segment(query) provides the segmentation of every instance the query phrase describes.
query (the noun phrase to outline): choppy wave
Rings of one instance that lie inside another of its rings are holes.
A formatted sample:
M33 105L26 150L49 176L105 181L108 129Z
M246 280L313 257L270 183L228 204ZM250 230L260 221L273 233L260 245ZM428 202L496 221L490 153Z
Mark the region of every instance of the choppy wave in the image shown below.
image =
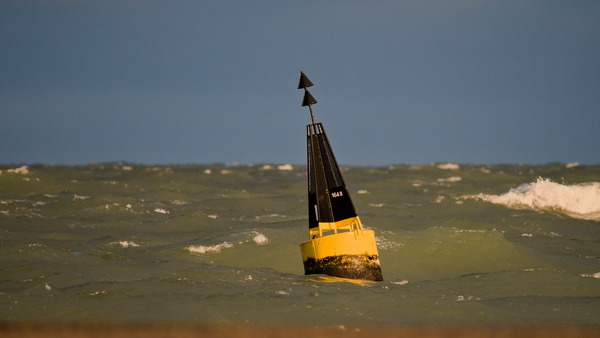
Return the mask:
M583 277L590 278L595 278L600 279L600 272L596 272L598 273L590 273L582 274L579 276Z
M523 184L516 188L510 189L507 193L499 195L480 194L467 197L478 199L492 203L505 205L510 208L540 210L549 210L563 213L575 218L600 221L600 182L594 182L572 185L566 185L554 182L540 177L535 182L531 183Z
M476 165L447 163L382 167L346 167L343 174L364 224L375 231L385 281L364 288L348 283L326 283L318 276L305 276L299 246L307 237L306 168L299 165L179 165L157 166L94 163L80 166L44 165L0 165L0 272L0 318L9 321L56 321L131 322L250 323L314 325L361 323L372 325L539 325L596 325L598 304L600 222L561 217L558 212L591 218L600 202L597 193L599 183L574 184L584 182L600 182L600 165L553 164L543 165ZM525 208L537 211L515 212L512 208ZM536 215L538 210L551 210L550 214ZM527 197L538 202L528 205ZM552 197L563 202L551 203Z
M251 239L257 244L260 245L264 245L268 244L269 240L268 239L265 235L258 232L254 232L255 236Z
M18 168L8 169L6 171L7 173L11 173L15 174L26 175L30 174L29 167L27 166L22 166ZM3 170L0 170L0 176L3 172Z
M210 246L198 245L194 245L187 247L187 250L193 253L200 253L202 254L212 252L219 253L222 249L227 248L232 248L234 245L227 242L223 242L223 243L215 245Z
M438 164L436 167L443 170L458 170L460 169L460 165L455 163L445 163L441 164Z
M194 253L198 253L202 254L209 253L218 253L222 251L220 250L233 248L235 244L226 241L220 244L212 245L191 245L186 248L189 252ZM236 242L236 244L240 244L252 242L257 245L265 245L269 243L268 237L261 233L256 231L251 231L248 235L252 236L252 238L248 240L244 240Z
M108 244L111 245L116 245L120 246L124 248L135 247L139 247L139 244L136 243L132 241L119 241L115 242L112 242Z

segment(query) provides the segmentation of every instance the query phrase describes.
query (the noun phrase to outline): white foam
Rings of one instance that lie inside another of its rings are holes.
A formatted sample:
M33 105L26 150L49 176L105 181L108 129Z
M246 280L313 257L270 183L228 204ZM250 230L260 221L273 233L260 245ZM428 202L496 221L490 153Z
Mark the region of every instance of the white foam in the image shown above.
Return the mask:
M189 202L181 200L174 200L169 202L172 204L175 205L185 205L189 204Z
M139 245L131 241L121 241L117 242L112 242L108 244L115 245L119 245L124 248L133 247L139 247Z
M460 165L459 165L455 163L444 163L446 164L441 164L437 165L437 168L444 170L456 170L460 169Z
M598 273L588 274L582 274L580 275L581 277L594 278L600 279L600 272L596 272Z
M511 208L522 209L545 210L549 210L561 212L575 218L594 220L600 221L600 182L595 182L572 185L564 185L539 177L536 182L525 184L513 189L506 193L501 195L495 195L481 194L470 197L497 204L501 204Z
M462 179L462 177L456 176L452 176L454 177L442 178L438 178L437 181L440 182L452 183L456 182L460 182Z
M264 235L260 233L256 232L255 231L255 235L252 240L257 244L260 245L264 245L268 244L268 238Z
M456 301L460 302L463 301L472 301L474 300L477 301L482 299L476 297L470 296L459 295L456 297Z
M109 293L108 291L104 290L101 290L97 291L88 293L88 295L92 296L105 295Z
M398 281L391 281L390 283L398 285L405 285L409 283L409 281L407 280L402 280Z
M154 209L154 212L164 214L168 214L169 212L170 211L161 208L158 208Z
M377 246L380 250L386 250L405 246L405 244L392 238L389 238L395 236L394 232L388 231L382 231L378 233L378 234L375 238Z
M29 168L29 167L25 165L18 168L13 169L9 169L5 172L10 173L19 174L23 175L27 175L30 173Z
M268 222L276 222L284 220L286 220L289 216L273 213L274 214L259 215L254 217L255 221Z
M205 246L201 245L195 246L191 246L187 247L187 250L193 253L201 253L201 254L213 252L217 253L221 251L221 250L225 248L229 248L233 247L233 244L229 244L228 242L223 242L223 243L211 246Z

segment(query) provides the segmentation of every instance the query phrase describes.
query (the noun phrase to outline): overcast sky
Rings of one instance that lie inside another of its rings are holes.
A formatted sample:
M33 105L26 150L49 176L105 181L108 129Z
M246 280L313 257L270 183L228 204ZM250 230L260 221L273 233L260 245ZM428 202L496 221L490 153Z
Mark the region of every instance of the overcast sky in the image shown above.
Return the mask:
M305 163L305 125L310 122L309 110L300 106L303 92L296 89L301 69L315 85L309 89L318 102L314 107L316 120L323 121L339 163L351 165L419 164L433 162L486 163L530 163L567 162L600 164L600 1L488 1L484 0L442 1L272 1L14 0L0 0L0 164L84 164L90 162L124 161L153 164L185 163Z

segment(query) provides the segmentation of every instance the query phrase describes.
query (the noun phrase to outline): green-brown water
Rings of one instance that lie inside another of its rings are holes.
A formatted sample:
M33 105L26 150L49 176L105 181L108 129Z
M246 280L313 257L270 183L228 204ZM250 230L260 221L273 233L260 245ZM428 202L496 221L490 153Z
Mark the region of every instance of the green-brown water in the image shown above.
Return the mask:
M305 166L225 165L151 166L116 163L81 166L0 166L0 320L11 322L172 323L290 324L295 325L491 325L496 326L541 325L600 326L600 166L550 165L404 165L376 168L353 167L343 168L346 182L365 227L375 230L385 282L362 285L304 275L298 244L308 239Z

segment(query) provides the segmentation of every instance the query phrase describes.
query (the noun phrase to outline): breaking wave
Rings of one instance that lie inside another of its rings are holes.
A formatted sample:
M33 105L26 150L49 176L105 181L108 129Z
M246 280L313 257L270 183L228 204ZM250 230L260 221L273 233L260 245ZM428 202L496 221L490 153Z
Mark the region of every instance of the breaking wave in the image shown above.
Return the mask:
M563 185L540 177L534 183L523 184L516 188L510 189L506 194L496 195L480 194L467 197L478 199L496 204L501 204L511 208L520 209L547 210L560 212L574 218L590 220L600 221L600 182L594 182L571 185Z
M258 232L254 232L255 236L251 239L257 244L260 245L264 245L268 244L268 238L264 235Z
M235 244L253 243L257 245L268 245L269 241L268 237L261 233L256 231L252 231L249 235L253 237L248 240L244 240L238 241L234 244L226 241L220 244L212 245L192 245L185 248L192 253L198 253L202 254L211 253L218 253L225 249L233 248Z
M219 253L222 249L226 248L230 248L234 245L227 242L223 242L223 243L215 245L210 246L206 246L200 245L194 246L194 245L187 247L187 250L193 253L201 253L201 254L213 252Z
M18 168L10 169L6 170L7 173L11 173L15 174L26 175L30 174L29 167L27 166L22 166ZM3 172L3 170L0 170L0 176Z
M124 248L134 247L138 247L141 246L136 243L131 241L119 241L117 242L112 242L108 244L111 245L116 245L120 246Z

